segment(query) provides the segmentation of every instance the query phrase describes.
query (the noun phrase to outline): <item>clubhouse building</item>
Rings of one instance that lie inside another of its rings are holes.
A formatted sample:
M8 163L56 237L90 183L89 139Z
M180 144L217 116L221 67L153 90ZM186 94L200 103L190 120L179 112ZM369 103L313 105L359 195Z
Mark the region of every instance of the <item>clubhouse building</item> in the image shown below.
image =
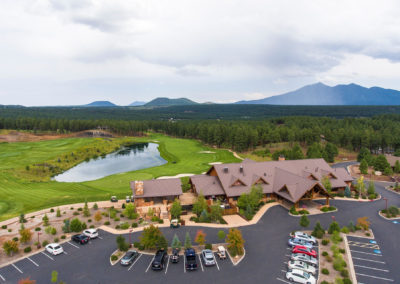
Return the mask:
M241 194L250 192L253 186L261 187L265 201L273 199L291 206L299 207L301 201L325 198L328 206L331 196L323 185L322 179L329 178L332 188L332 192L344 191L346 185L350 187L353 179L344 168L332 168L322 159L286 160L263 162L257 162L247 159L240 163L220 164L214 165L204 174L190 177L191 190L194 195L203 194L210 202L217 199L234 205ZM136 204L144 204L158 202L168 203L182 195L181 182L179 178L166 179L130 182Z

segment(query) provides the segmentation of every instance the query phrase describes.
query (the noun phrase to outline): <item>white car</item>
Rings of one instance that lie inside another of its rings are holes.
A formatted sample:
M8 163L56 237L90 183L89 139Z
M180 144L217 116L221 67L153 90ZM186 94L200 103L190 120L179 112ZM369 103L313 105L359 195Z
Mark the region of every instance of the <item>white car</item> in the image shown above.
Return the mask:
M90 238L91 239L97 238L99 235L97 229L87 229L83 231L83 234Z
M46 251L53 255L63 254L62 253L64 252L62 247L57 243L52 243L45 246Z
M294 282L304 284L316 284L316 279L310 274L301 270L297 269L292 269L294 270L290 270L286 273L286 277L290 282Z
M305 262L315 267L319 266L318 265L318 263L317 259L311 256L305 254L299 253L293 253L291 256L291 260L296 260Z
M316 268L305 262L297 260L292 260L288 262L288 269L298 269L304 271L313 275L316 275Z
M295 238L303 240L313 244L314 245L318 244L317 243L317 241L314 237L300 231L297 231L290 235L294 238Z

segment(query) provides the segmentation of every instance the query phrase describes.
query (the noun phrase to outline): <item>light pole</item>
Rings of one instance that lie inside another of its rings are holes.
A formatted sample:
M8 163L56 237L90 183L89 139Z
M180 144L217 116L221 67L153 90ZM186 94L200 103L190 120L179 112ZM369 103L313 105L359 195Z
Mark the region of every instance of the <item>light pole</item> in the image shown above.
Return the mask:
M39 232L37 233L38 239L38 243L37 248L40 248L41 246L39 237L41 233Z
M332 215L331 217L334 222L335 220L335 216Z
M133 230L134 229L130 229L129 232L129 247L132 247L131 238L131 234Z
M388 199L387 198L383 198L381 199L385 200L386 206L386 213L388 209Z

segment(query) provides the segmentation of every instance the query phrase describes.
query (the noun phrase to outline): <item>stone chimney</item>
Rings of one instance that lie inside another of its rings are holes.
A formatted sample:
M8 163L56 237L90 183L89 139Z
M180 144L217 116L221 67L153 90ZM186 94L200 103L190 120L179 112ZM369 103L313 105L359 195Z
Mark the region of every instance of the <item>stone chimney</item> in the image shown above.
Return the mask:
M285 161L285 157L282 155L280 155L278 159L278 161Z
M135 195L138 196L143 195L144 191L143 187L144 189L143 181L135 181Z

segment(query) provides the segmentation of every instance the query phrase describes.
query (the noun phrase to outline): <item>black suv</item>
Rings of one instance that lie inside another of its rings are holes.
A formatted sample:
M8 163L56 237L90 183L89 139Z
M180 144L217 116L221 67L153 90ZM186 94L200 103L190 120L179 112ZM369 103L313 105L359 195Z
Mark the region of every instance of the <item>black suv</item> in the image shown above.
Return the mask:
M71 239L73 239L71 240L80 244L85 244L89 242L90 238L87 236L83 234L76 234L78 235L73 235Z
M158 250L155 255L154 259L151 266L152 268L152 270L161 270L163 269L165 260L167 256L167 254L165 250Z
M186 270L195 270L198 268L196 258L196 254L194 249L190 248L185 250L186 266Z

